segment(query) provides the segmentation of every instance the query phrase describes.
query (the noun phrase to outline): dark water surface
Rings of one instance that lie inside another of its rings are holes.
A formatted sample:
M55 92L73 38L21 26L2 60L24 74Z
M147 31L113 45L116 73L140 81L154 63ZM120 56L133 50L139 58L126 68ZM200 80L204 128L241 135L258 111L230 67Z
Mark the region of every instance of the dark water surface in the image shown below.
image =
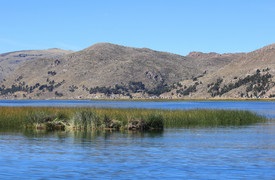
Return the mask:
M274 102L170 102L129 102L107 101L67 101L34 101L0 101L1 106L82 106L102 107L139 108L154 108L177 109L204 108L241 109L247 109L272 118L266 123L247 126L233 127L197 128L166 129L162 132L153 133L107 132L56 132L52 133L32 132L0 132L0 179L274 179L275 175L275 107Z

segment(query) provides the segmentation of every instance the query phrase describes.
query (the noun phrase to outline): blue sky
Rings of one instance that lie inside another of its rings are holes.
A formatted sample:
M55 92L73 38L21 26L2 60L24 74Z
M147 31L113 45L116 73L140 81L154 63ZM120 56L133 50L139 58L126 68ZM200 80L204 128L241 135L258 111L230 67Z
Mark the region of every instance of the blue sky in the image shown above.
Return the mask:
M161 51L165 51L185 55L191 51L214 52L222 53L233 52L248 52L275 42L275 0L269 0L20 0L19 0L2 0L0 8L0 53L26 49L39 49L58 48L74 50L80 50L99 42L108 42L127 46L138 47L145 47Z

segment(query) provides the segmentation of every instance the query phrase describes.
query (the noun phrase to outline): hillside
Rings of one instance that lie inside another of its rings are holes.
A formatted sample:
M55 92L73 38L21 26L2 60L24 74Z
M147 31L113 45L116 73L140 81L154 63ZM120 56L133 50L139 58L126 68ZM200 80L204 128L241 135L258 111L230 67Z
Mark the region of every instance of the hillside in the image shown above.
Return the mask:
M229 54L218 55L216 54L212 54L212 58L214 57L220 59L216 56L226 56L234 59L234 60L221 68L217 68L214 72L207 75L199 78L195 81L191 82L186 81L180 82L183 84L187 84L190 86L200 82L196 87L196 91L187 95L185 93L185 97L194 98L259 98L274 97L275 93L275 81L274 77L275 73L275 44L271 45L267 46L249 53ZM204 54L204 58L205 56L209 57L209 54ZM176 94L180 96L183 94L182 93Z
M23 63L27 61L40 59L43 58L55 58L71 53L71 51L67 51L60 49L58 49L54 48L56 49L40 50L35 50L19 51L0 54L0 80L3 80L6 76L10 76L10 74L23 64Z
M243 97L247 98L262 97L271 97L275 94L274 89L275 51L274 44L249 53L240 53L224 54L193 52L186 56L182 56L165 52L160 52L145 48L133 48L107 43L99 43L78 52L63 52L63 55L59 54L46 57L35 58L22 61L13 70L6 73L5 81L1 81L1 87L0 89L2 98L30 98L39 99L58 98L69 99L82 98L86 99L95 98L146 98L151 97L174 98L228 98Z

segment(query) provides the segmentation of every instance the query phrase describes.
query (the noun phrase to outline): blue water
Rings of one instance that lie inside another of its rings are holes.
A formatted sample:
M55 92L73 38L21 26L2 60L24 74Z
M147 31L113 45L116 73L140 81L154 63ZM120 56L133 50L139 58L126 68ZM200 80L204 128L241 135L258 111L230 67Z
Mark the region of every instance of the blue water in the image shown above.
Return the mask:
M267 123L235 127L193 128L166 129L162 132L149 133L113 132L56 132L52 133L32 132L0 132L0 179L275 179L275 119L270 119ZM246 109L274 118L274 102L174 102L125 102L107 101L68 101L55 101L46 101L52 106L70 106L115 107L126 108L127 104L135 108L158 108L179 109L202 108ZM46 106L45 101L0 101L1 106Z
M170 101L164 102L154 101L150 102L138 101L115 101L93 100L0 100L0 106L36 106L34 107L43 106L80 107L95 107L118 108L135 108L158 109L192 109L228 109L249 110L257 113L271 118L275 118L275 101Z
M255 126L199 129L166 129L162 132L153 134L147 133L122 133L118 132L97 134L86 133L65 133L63 132L46 134L28 133L1 133L0 138L0 165L1 163L0 175L1 179L50 179L54 178L63 179L168 179L172 178L183 179L274 179L275 175L275 123L256 125Z

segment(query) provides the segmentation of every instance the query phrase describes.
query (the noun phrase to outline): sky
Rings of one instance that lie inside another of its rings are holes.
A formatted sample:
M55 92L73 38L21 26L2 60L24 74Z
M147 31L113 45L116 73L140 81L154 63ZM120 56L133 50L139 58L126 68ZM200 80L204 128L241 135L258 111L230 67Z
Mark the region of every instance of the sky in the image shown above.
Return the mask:
M144 47L156 50L185 55L192 51L225 53L242 52L249 52L270 44L275 43L275 0L0 0L0 53L22 50L58 48L76 51L86 48L100 42L107 42L121 45L141 48Z

